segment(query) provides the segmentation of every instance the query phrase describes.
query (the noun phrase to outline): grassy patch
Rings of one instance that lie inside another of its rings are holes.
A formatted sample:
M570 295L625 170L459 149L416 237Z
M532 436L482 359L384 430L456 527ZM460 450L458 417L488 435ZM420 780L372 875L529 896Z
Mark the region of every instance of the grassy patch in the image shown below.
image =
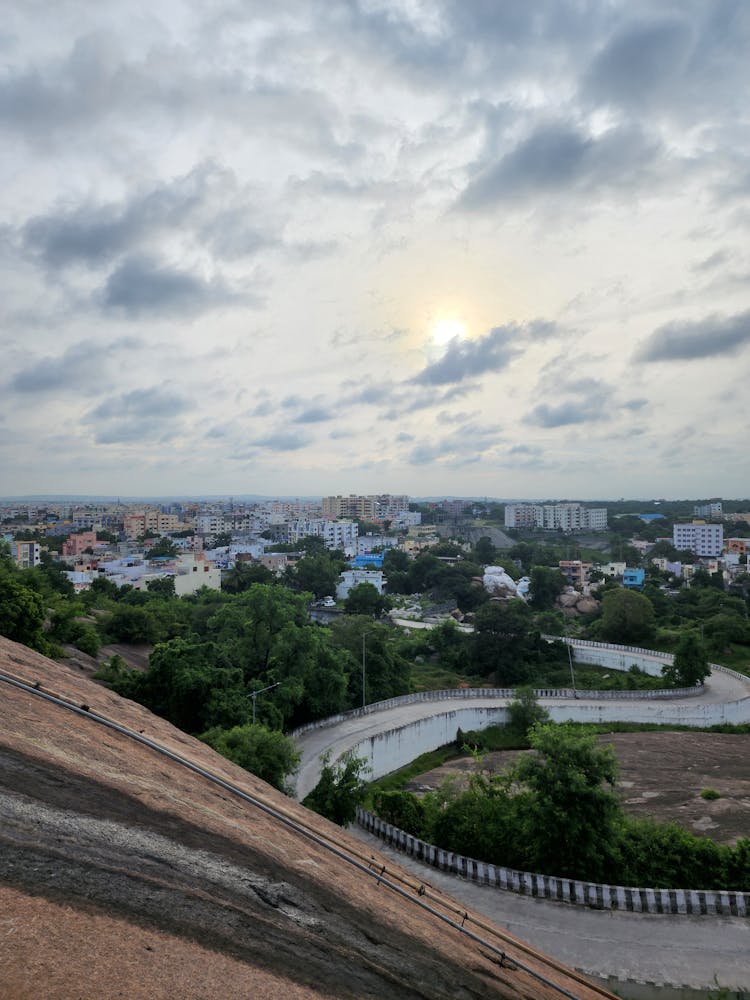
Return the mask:
M700 793L701 798L710 801L715 800L722 797L719 792L712 788L703 788Z
M366 808L372 808L372 796L377 791L391 791L403 789L409 781L418 776L441 766L449 760L464 755L457 750L455 743L451 743L430 752L421 755L404 767L369 784L365 804Z

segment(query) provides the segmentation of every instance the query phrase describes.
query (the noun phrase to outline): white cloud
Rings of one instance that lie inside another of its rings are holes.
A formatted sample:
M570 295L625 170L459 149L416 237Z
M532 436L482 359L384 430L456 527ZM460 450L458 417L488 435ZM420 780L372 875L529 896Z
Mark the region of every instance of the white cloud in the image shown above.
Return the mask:
M589 5L572 0L376 2L171 4L166 8L125 3L52 5L36 18L37 5L14 1L6 18L0 79L0 141L3 145L0 245L0 415L3 479L7 493L53 491L74 480L77 492L122 489L119 468L128 463L128 492L248 491L306 493L389 489L414 493L513 495L733 495L747 489L746 415L737 364L748 344L747 221L749 132L743 100L750 82L748 4L687 1L658 8L645 0ZM430 334L437 320L460 321L467 335L441 347ZM719 467L709 425L733 459ZM690 449L676 447L690 425Z

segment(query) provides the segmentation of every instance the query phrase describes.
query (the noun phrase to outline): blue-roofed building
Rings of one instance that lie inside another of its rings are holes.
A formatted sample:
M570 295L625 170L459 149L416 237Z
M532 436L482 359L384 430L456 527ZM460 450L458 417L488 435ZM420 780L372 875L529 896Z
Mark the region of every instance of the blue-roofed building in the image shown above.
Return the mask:
M382 569L383 563L383 554L364 553L356 556L350 560L350 566L355 569L363 569L367 568Z
M643 588L645 577L645 572L643 568L626 568L623 574L623 586L627 588L640 590Z
M665 518L665 515L658 513L641 513L637 515L643 522L650 523L656 520Z

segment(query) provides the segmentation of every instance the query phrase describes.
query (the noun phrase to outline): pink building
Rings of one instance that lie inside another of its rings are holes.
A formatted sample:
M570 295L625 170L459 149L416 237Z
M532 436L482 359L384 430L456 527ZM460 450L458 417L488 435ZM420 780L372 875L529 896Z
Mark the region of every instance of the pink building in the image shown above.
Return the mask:
M89 548L93 549L97 544L97 539L96 532L92 531L71 535L62 545L62 556L78 556Z

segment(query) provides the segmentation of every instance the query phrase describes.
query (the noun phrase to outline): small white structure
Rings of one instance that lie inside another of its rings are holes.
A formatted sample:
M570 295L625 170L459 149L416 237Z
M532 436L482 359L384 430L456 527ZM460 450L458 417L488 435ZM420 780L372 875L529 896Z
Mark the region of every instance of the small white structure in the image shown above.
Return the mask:
M353 569L343 571L340 575L340 581L337 586L336 591L336 596L338 600L342 600L346 599L353 588L363 583L369 583L376 587L379 594L383 593L385 581L382 571L378 570Z

